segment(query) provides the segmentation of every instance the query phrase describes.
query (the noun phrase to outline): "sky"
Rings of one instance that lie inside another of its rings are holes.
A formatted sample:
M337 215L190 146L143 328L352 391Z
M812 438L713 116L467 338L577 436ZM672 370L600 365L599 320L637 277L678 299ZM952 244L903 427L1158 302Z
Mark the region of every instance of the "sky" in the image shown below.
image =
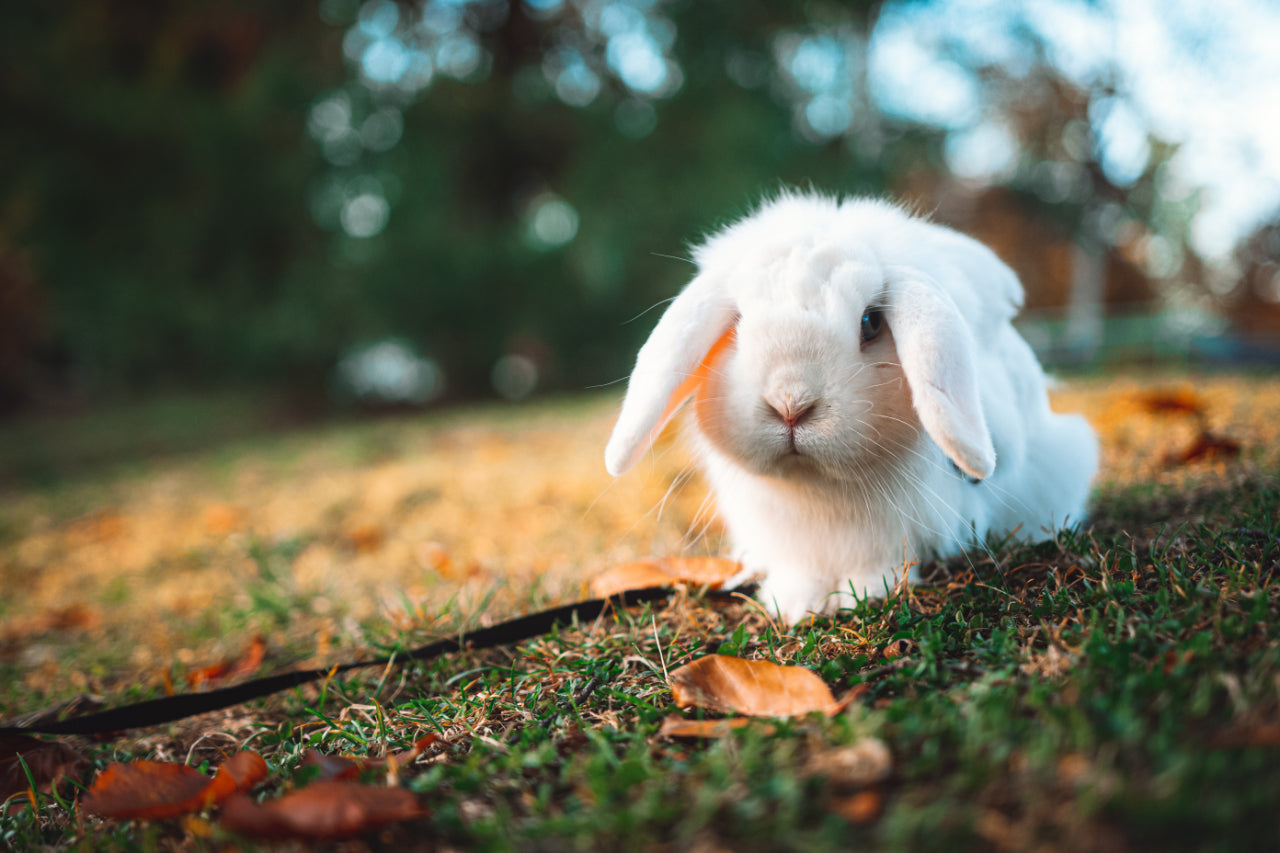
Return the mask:
M1028 62L1026 43L1016 38L1013 24L1019 21L1044 40L1051 61L1075 82L1089 86L1114 67L1120 97L1100 107L1089 117L1100 137L1102 164L1110 179L1121 185L1137 177L1149 154L1146 131L1181 146L1160 189L1172 198L1200 188L1202 204L1191 228L1192 247L1204 258L1221 259L1256 226L1280 212L1280 4L1263 0L1098 0L1092 4L1071 0L940 0L930 3L887 4L869 45L868 76L876 105L885 112L952 129L961 144L950 147L960 171L999 173L1013 153L997 117L984 108L982 93L972 78L941 49L946 42L977 58L1016 70Z

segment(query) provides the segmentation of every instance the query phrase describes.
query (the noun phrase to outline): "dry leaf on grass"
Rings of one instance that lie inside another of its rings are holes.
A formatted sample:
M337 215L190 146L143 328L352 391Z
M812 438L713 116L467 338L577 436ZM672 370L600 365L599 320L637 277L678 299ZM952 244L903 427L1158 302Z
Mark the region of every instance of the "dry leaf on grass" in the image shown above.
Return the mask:
M865 790L848 797L838 798L831 802L832 811L849 822L855 824L869 823L879 816L883 808L883 796L876 790Z
M222 827L245 836L266 840L295 840L318 841L348 838L393 822L408 820L425 815L425 810L414 794L404 789L369 786L347 781L324 780L316 782L274 800L258 804L247 796L237 796L225 801L220 818Z
M89 761L77 751L62 743L41 741L35 738L19 735L0 736L0 803L17 794L28 792L32 779L38 792L50 793L56 788L65 793L67 780L79 779L89 767ZM31 775L30 781L23 767L24 762Z
M264 658L266 645L265 640L262 636L254 636L249 646L239 658L226 660L192 671L186 675L187 684L197 688L211 685L240 676L252 674L258 670Z
M398 753L394 753L382 758L358 758L325 754L313 749L307 750L300 766L319 768L318 779L324 780L357 778L363 771L404 767L421 755L439 738L435 734L430 734L416 741L411 749Z
M1241 443L1232 438L1202 429L1189 446L1180 451L1168 454L1165 459L1166 465L1189 464L1203 460L1221 459L1226 460L1237 458L1243 450Z
M615 566L592 580L590 587L592 596L603 598L633 589L641 589L668 586L680 583L718 588L726 581L741 571L742 567L739 562L717 557L667 557L642 560Z
M892 757L888 747L881 739L873 737L864 737L852 745L825 750L812 756L804 767L806 775L824 776L831 784L850 787L862 787L882 781L888 777L892 769Z
M360 553L373 553L382 547L385 537L381 528L373 524L363 524L346 531L344 538L347 544L356 551Z
M1184 414L1199 417L1207 412L1208 407L1205 401L1191 389L1154 389L1138 393L1137 400L1142 409L1153 414Z
M249 790L267 777L268 767L264 758L259 754L249 751L242 751L232 755L220 765L207 793L212 802L221 802L233 793Z
M1265 722L1250 724L1237 724L1219 732L1210 739L1210 743L1217 748L1259 747L1264 748L1280 748L1280 723Z
M854 691L838 702L829 688L816 673L803 667L781 665L767 661L749 660L723 655L708 655L670 672L669 680L675 702L679 708L697 707L724 713L737 713L750 716L789 717L818 712L830 716L844 709L854 696Z
M749 718L713 719L688 719L675 714L665 717L658 734L662 737L672 739L715 739L724 737L736 730L750 726L766 735L772 735L776 730L774 726Z
M11 620L0 635L0 642L8 643L47 633L63 631L88 631L100 625L100 617L95 610L82 603L77 603L59 607L34 615Z
M251 752L240 752L227 759L212 779L189 766L169 762L137 761L126 764L111 764L100 773L81 802L81 809L89 814L120 819L140 818L158 820L195 812L221 801L238 791L247 790L267 776L267 766L263 757Z

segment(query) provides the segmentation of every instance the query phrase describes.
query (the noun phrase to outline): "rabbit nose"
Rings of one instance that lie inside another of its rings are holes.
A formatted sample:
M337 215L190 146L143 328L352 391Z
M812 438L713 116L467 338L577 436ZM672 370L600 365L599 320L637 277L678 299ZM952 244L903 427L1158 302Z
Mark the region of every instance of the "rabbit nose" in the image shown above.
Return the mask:
M764 402L767 408L772 415L787 426L789 430L793 430L811 417L817 407L817 401L804 401L794 399L791 394L785 394L782 398L771 400L765 397Z

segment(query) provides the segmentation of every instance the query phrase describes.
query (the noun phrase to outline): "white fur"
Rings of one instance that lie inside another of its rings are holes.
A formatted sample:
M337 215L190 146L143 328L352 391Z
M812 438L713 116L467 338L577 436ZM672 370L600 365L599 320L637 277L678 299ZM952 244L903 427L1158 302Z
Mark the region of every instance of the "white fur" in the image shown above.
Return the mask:
M696 393L694 444L745 575L760 578L760 600L791 623L811 612L831 612L854 595L882 595L908 566L958 552L993 535L1036 540L1082 518L1098 454L1095 434L1083 418L1050 412L1043 370L1010 322L1022 303L1023 291L1014 273L978 242L878 201L787 194L709 238L693 252L700 272L666 311L639 354L620 415L605 453L609 472L619 476L638 461L681 401L672 397L726 331L735 335ZM858 329L867 309L882 308L888 330L864 345ZM784 426L799 411L804 419Z

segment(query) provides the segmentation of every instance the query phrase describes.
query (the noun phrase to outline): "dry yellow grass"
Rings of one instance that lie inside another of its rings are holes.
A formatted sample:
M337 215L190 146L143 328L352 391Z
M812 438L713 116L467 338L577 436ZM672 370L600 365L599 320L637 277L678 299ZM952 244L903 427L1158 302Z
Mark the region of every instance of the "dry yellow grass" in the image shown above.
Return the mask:
M78 630L133 649L129 676L155 675L176 660L195 665L240 646L248 638L205 639L192 649L194 632L184 629L212 610L251 606L246 590L261 577L253 549L275 549L286 584L304 604L290 619L290 638L316 636L317 657L325 658L329 635L360 638L362 628L385 619L396 625L432 627L435 614L456 595L462 612L474 612L483 596L497 589L482 618L498 617L526 606L534 594L561 600L582 597L587 580L609 565L647 555L716 552L721 539L712 520L706 537L693 541L707 521L701 484L681 481L689 459L670 432L647 462L619 481L611 481L600 458L618 400L604 396L584 401L543 403L517 410L496 407L294 434L244 446L227 462L225 452L158 461L142 474L0 498L0 510L13 534L0 552L0 582L7 600L0 612L0 649L17 662L32 687L45 687L62 672L58 660L23 652L42 631ZM1104 439L1103 485L1222 478L1241 466L1280 468L1280 378L1152 378L1069 382L1054 392L1055 409L1085 411ZM1198 430L1191 416L1150 414L1141 399L1152 388L1193 390L1207 405L1209 428L1242 444L1239 459L1206 459L1179 466L1166 461L1192 443Z

